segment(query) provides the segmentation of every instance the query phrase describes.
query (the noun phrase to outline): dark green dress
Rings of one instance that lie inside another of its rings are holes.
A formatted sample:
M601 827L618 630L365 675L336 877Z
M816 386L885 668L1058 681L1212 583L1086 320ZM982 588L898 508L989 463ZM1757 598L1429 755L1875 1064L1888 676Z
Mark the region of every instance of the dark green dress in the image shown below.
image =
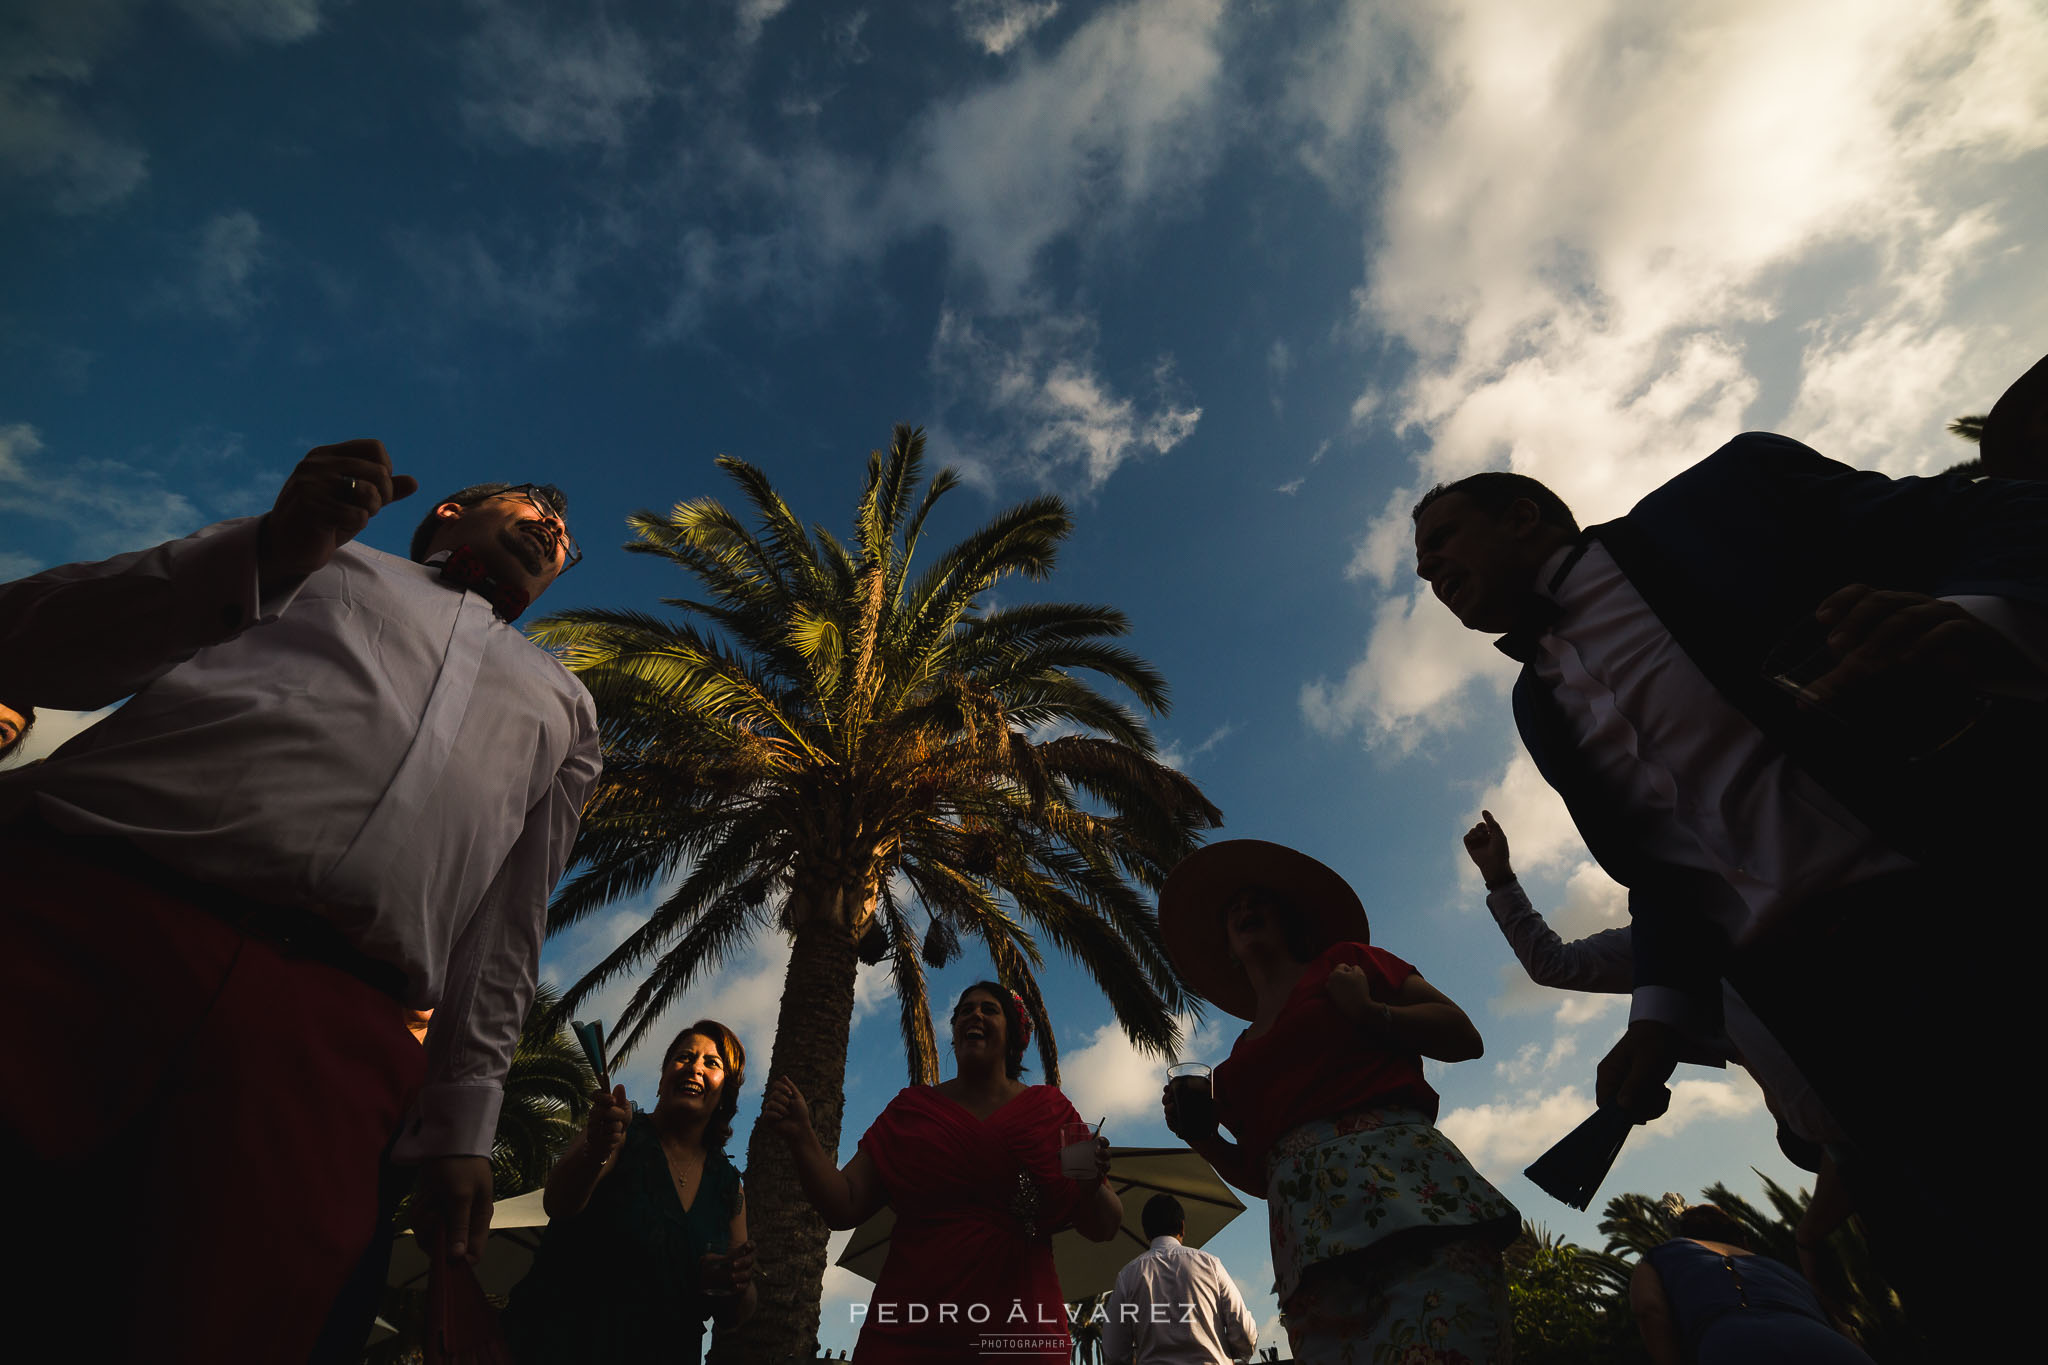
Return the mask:
M721 1151L707 1152L703 1178L691 1209L684 1211L651 1117L642 1113L630 1122L615 1168L599 1182L583 1212L548 1224L531 1270L514 1290L503 1319L507 1340L521 1365L552 1365L591 1360L633 1361L637 1365L693 1365L701 1359L703 1327L717 1301L697 1292L698 1262L707 1251L725 1251L741 1187L739 1172Z

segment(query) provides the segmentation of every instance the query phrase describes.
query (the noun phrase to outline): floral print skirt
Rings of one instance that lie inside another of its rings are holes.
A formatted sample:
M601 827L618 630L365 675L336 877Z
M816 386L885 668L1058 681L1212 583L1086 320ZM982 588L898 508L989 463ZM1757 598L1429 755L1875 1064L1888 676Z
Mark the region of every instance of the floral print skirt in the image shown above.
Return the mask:
M1413 1365L1429 1362L1506 1362L1511 1354L1510 1320L1501 1251L1519 1230L1520 1214L1419 1111L1384 1109L1351 1113L1302 1125L1288 1132L1268 1155L1267 1189L1276 1284L1294 1357L1299 1361Z

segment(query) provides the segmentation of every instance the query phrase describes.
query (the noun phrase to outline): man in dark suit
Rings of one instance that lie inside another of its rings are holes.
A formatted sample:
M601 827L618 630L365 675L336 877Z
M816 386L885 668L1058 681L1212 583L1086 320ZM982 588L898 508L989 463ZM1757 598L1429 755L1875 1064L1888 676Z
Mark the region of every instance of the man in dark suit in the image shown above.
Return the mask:
M1839 465L1784 437L1750 433L1650 494L1625 517L1582 533L1556 494L1525 476L1486 473L1431 492L1416 509L1417 571L1466 627L1501 635L1500 647L1525 663L1513 697L1518 728L1541 773L1560 792L1595 859L1630 890L1636 981L1629 1031L1599 1067L1599 1097L1647 1120L1662 1111L1663 1086L1687 1040L1718 1021L1718 980L1730 980L1812 1079L1864 1155L1863 1186L1890 1190L1873 1203L1895 1249L1951 1237L1978 1220L1967 1199L1895 1189L1912 1173L1926 1189L1927 1137L1916 1101L1942 1097L1945 1118L1974 1120L2002 1101L1994 1049L2017 1026L2018 994L1996 983L1958 1000L1943 973L1997 974L1970 950L2008 959L1990 926L2025 919L2015 840L2038 835L2042 799L2008 781L2042 753L2039 702L2048 673L2048 484L1885 477ZM1893 1265L1931 1296L1954 1301L1963 1284L1910 1253Z

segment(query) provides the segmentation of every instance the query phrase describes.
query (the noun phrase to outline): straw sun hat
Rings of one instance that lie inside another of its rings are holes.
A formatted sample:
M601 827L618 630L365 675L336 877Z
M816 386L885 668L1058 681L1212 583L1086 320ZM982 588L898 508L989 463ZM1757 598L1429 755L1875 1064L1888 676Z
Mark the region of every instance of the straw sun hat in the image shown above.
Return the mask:
M1223 919L1223 907L1239 890L1257 886L1280 894L1308 919L1309 939L1320 949L1339 941L1369 942L1369 920L1358 895L1340 875L1316 859L1282 845L1252 838L1211 843L1185 858L1174 868L1159 893L1158 916L1162 939L1183 981L1209 1001L1239 1018L1251 1020L1257 1003L1251 984L1229 953Z

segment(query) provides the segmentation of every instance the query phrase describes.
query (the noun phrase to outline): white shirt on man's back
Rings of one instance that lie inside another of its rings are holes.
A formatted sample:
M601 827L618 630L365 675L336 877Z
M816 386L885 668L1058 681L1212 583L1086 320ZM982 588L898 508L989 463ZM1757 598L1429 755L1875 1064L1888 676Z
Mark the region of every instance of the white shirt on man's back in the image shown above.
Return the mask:
M1249 1359L1256 1346L1257 1328L1236 1286L1220 1260L1206 1252L1185 1245L1171 1234L1154 1239L1149 1249L1124 1267L1103 1310L1107 1319L1102 1342L1106 1359L1114 1365L1133 1360L1140 1365L1216 1365Z

